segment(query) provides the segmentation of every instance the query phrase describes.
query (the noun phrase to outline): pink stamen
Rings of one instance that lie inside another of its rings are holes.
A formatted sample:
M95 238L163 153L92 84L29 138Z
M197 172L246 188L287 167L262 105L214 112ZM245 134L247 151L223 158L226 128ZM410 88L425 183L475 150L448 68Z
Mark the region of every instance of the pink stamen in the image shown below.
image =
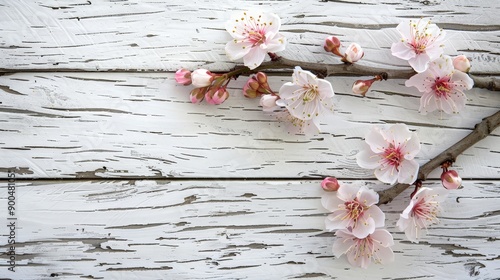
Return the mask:
M403 153L402 153L400 148L399 147L395 148L392 144L388 147L390 148L385 149L383 157L384 157L383 162L383 163L387 165L394 166L397 170L403 159Z
M447 98L451 92L453 87L453 83L450 83L450 79L449 75L444 77L437 77L432 87L433 90L437 96L438 97L442 97Z

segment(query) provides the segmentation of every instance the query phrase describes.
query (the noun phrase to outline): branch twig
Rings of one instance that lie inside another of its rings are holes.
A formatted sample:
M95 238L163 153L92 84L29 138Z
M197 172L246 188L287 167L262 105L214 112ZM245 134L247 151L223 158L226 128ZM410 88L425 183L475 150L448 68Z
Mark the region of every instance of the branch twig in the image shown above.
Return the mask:
M282 57L279 57L272 61L264 63L252 71L250 69L247 73L255 73L262 70L269 69L277 69L292 68L296 66L318 73L324 76L374 76L383 73L387 73L389 79L408 79L417 73L412 68L398 69L388 69L365 66L357 64L327 64L306 62L293 60ZM489 76L482 76L470 75L474 82L474 87L483 88L494 91L500 91L500 78Z
M418 179L425 180L430 172L439 167L444 162L448 160L454 162L457 156L464 152L467 149L486 137L496 128L500 125L500 111L495 112L497 113L483 119L480 123L476 124L473 131L465 137L425 164L420 167L418 175ZM379 204L385 204L391 201L402 192L407 189L410 185L406 184L397 184L387 189L379 192Z

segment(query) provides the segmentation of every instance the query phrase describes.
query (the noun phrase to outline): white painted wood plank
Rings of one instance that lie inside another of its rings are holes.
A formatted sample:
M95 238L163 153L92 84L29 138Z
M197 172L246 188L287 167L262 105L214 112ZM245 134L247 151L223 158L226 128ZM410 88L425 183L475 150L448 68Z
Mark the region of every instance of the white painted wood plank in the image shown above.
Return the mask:
M318 278L327 279L492 279L498 276L500 248L498 216L500 212L498 189L500 185L499 181L465 181L463 189L453 191L445 202L440 224L430 228L428 237L420 244L410 244L395 227L399 214L406 206L409 191L389 205L383 205L382 209L386 214L387 229L394 234L396 261L388 266L373 265L365 270L350 267L344 257L336 260L330 249L336 237L324 231L324 219L326 212L321 206L320 197L323 193L317 181L207 181L49 181L25 182L17 181L16 186L16 234L17 272L10 273L5 265L6 256L2 255L1 275L15 279L49 279L51 275L61 279L93 278L98 279L266 279ZM1 183L1 205L6 205L6 183ZM5 227L2 227L2 250L6 249ZM372 182L357 181L352 184L367 184L378 189ZM441 187L438 183L425 182L430 187Z
M337 92L335 117L322 126L323 133L316 135L297 135L289 133L285 125L274 116L262 113L257 100L242 98L241 89L247 78L243 77L230 84L231 97L222 105L190 104L188 96L190 88L176 85L172 74L110 73L19 73L0 77L0 151L0 176L6 178L7 169L14 169L19 176L27 178L52 178L69 177L86 178L105 177L109 178L144 177L154 178L177 177L264 177L268 178L334 176L345 178L373 178L369 170L360 169L355 163L355 154L361 149L364 136L372 126L385 123L404 122L417 132L423 145L417 160L422 164L441 152L469 133L476 123L500 109L500 94L486 90L474 89L468 93L468 105L461 114L450 116L438 113L425 116L418 114L419 99L417 91L403 86L403 81L389 81L375 85L373 91L364 99L349 92L353 78L329 78ZM498 178L500 170L500 129L459 157L455 167L464 178ZM271 88L277 89L291 77L270 77ZM433 177L440 176L437 170Z
M201 1L165 0L144 2L135 0L115 1L52 0L48 1L1 1L0 6L0 68L9 71L33 69L79 69L88 71L118 69L141 69L174 71L180 67L208 67L214 70L227 70L235 65L226 58L223 45L231 39L223 27L233 10L256 8L278 13L282 20L282 30L289 41L289 46L282 54L289 58L308 61L339 63L338 59L324 53L322 46L325 36L336 35L347 44L355 41L365 48L364 64L384 67L407 66L405 62L391 56L389 47L400 38L394 28L405 18L429 17L442 28L448 30L449 41L446 45L446 53L450 55L465 54L473 60L473 73L499 73L498 37L500 33L498 18L499 2L495 0L471 2L467 0L445 1L383 1L366 0L356 1L305 1L295 0L241 1Z

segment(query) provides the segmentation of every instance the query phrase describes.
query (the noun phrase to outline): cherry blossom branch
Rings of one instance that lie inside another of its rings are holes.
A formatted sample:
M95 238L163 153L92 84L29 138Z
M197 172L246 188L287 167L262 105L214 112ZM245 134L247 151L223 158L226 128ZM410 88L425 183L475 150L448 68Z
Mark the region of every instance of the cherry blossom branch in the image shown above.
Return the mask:
M445 162L449 161L454 162L456 157L472 146L492 133L500 124L500 111L495 112L497 113L483 119L480 123L476 124L473 131L465 137L420 167L418 175L418 180L425 180L430 172L442 165ZM379 192L379 205L388 203L409 187L411 185L405 184L397 184L387 189Z
M412 68L398 69L389 69L365 66L354 63L355 64L330 64L316 63L293 60L283 57L272 57L273 61L263 63L253 71L245 67L247 71L239 71L241 74L258 72L262 70L292 68L299 66L304 69L314 72L324 77L331 76L374 76L386 73L388 79L408 79L417 73ZM474 80L474 87L487 89L493 91L500 91L500 78L493 77L489 76L485 77L484 76L468 75Z

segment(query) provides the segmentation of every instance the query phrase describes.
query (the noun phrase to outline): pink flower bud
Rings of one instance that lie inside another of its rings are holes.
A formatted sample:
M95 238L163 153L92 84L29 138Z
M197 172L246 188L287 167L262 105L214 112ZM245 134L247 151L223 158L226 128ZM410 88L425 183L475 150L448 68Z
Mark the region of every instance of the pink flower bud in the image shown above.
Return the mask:
M258 72L255 76L256 79L260 85L268 84L267 83L267 76L266 74L262 72Z
M277 101L279 97L273 94L265 94L264 96L263 94L259 102L262 107L264 111L272 111L277 106L276 101Z
M327 177L321 181L321 186L323 189L324 190L329 192L336 191L340 188L340 186L336 178L332 177Z
M219 87L214 93L212 97L211 95L211 99L215 105L218 105L223 103L229 96L229 94L225 87Z
M450 170L442 173L441 178L442 183L445 188L448 189L456 189L460 187L462 182L461 178L455 170Z
M249 79L243 88L243 93L245 97L250 98L255 98L259 95L261 94L256 91L259 89L259 84L257 80L256 81L253 77Z
M357 94L361 94L362 96L366 96L365 95L375 80L376 79L373 79L369 80L358 80L353 84L352 89L353 93Z
M471 67L470 61L468 59L465 55L460 55L453 58L453 64L455 69L465 73L468 73Z
M352 63L356 62L361 59L364 55L364 53L360 45L356 43L351 43L347 49L346 48L345 54L342 60L344 62Z
M340 53L339 49L341 45L341 43L339 39L337 37L333 36L330 36L325 39L324 49L325 51L330 52L339 56L343 56Z
M191 73L190 71L183 68L181 68L177 70L175 74L175 79L178 84L181 84L186 86L191 84L192 83L191 78Z
M212 73L209 71L205 69L197 69L191 73L191 77L193 86L197 88L205 87L210 86L213 81L214 77Z
M208 88L206 87L202 87L204 88L194 88L190 93L190 101L193 103L198 103L202 101Z

